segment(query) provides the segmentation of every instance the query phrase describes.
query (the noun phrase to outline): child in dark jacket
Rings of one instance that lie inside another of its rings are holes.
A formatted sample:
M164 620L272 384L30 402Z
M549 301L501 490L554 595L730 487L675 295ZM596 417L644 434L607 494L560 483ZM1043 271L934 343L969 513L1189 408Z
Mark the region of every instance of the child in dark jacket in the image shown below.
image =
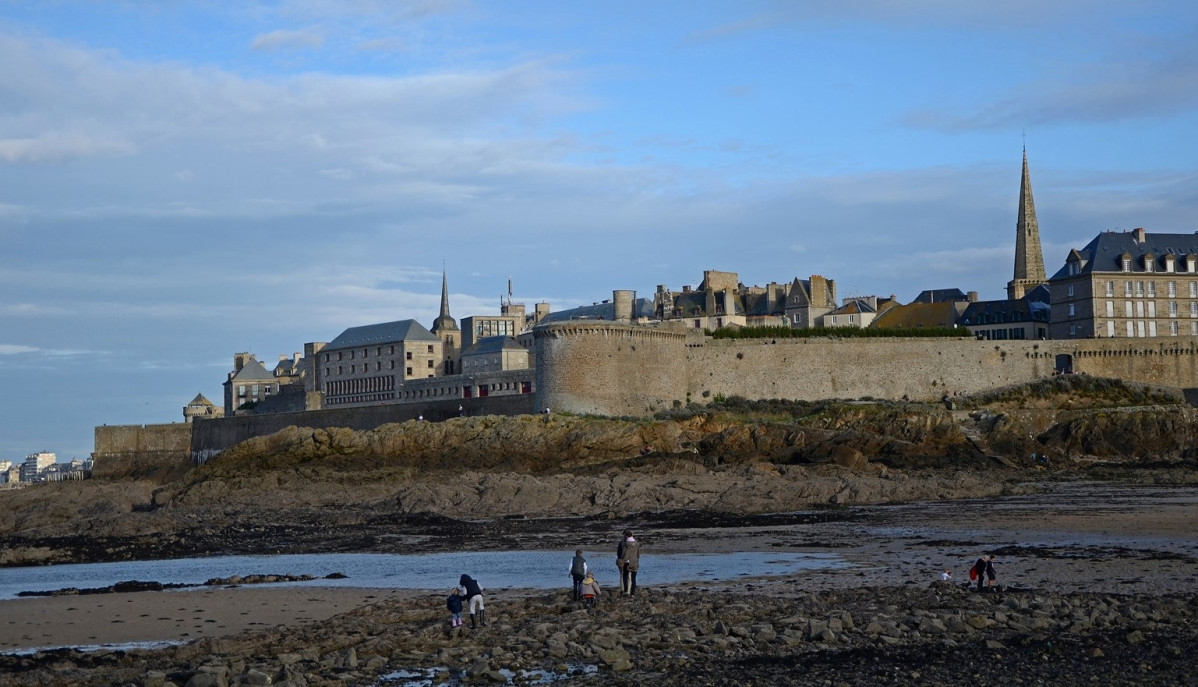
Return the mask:
M451 594L447 599L447 608L451 613L451 627L460 627L463 623L462 618L464 597L461 594L459 588L454 588Z

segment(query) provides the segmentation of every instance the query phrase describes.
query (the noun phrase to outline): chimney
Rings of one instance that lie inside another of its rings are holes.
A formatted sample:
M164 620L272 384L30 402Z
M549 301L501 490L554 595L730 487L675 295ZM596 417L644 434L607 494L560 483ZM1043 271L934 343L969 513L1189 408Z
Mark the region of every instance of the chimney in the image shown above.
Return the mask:
M977 291L969 291L967 294L967 298L968 302L972 303L976 303L979 299L979 295Z
M1143 227L1139 227L1133 230L1134 236L1137 243L1141 244L1145 243L1146 239L1146 232Z

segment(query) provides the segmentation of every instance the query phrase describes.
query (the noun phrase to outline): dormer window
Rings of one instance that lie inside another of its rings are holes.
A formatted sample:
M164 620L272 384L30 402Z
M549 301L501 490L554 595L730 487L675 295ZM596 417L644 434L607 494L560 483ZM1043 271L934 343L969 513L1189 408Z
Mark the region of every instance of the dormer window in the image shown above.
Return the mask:
M1123 272L1130 272L1132 262L1130 256L1124 256L1121 261L1121 267Z
M1165 256L1165 271L1169 273L1175 272L1175 257L1171 254Z
M1144 270L1147 272L1154 272L1155 257L1152 253L1148 253L1143 256L1144 266Z

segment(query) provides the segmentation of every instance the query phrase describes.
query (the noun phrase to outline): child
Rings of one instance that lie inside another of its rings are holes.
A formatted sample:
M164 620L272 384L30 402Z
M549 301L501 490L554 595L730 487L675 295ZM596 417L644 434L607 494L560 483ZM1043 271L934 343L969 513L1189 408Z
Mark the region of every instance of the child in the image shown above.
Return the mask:
M464 597L460 594L460 589L455 587L452 591L451 595L447 598L447 607L451 614L451 627L459 627L463 624L462 617Z
M597 582L594 578L592 572L588 571L581 585L582 599L586 608L591 608L601 593L600 588Z
M949 569L945 569L942 573L940 577L941 581L951 581L952 577Z

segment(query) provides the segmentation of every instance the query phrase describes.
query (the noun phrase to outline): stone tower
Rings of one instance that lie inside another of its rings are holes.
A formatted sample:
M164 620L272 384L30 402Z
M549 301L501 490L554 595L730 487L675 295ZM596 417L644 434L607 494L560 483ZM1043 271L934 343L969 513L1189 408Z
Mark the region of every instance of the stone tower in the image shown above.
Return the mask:
M449 307L446 273L443 269L443 277L440 312L430 331L443 342L443 355L441 375L450 375L458 373L461 333L457 323L450 314Z
M1017 237L1015 254L1013 279L1007 285L1008 299L1014 300L1021 298L1029 291L1039 285L1047 283L1043 257L1028 168L1026 146L1023 151L1023 161L1017 223Z

